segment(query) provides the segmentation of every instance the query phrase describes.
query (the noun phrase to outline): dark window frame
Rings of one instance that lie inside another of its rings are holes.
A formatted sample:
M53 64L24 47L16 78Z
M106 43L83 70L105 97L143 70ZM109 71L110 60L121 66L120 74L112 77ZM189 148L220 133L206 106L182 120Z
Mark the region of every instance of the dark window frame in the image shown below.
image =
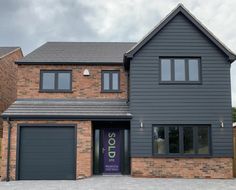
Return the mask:
M101 92L105 92L114 93L120 92L120 70L102 70L101 75ZM113 73L117 73L118 75L118 88L117 90L113 90L112 87L113 80L112 75ZM107 89L104 89L104 74L107 73L109 74L109 87L108 91Z
M194 84L198 85L202 84L202 68L201 57L187 57L179 56L181 57L176 56L174 57L159 57L159 84L181 84L185 85L187 84L194 85ZM185 66L185 80L181 81L178 81L174 79L175 77L175 65L174 60L178 59L184 60ZM189 60L192 60L190 59L194 59L198 60L198 81L190 81L189 78ZM170 76L171 74L171 80L169 81L163 81L162 78L162 67L161 60L163 59L169 59L170 61L171 71Z
M40 70L40 90L39 90L40 92L55 93L61 93L65 92L68 93L72 92L72 70ZM69 73L70 75L70 84L69 89L58 89L58 79L59 81L58 74L61 73ZM43 74L45 73L53 73L55 74L54 85L55 88L53 89L43 89Z
M211 130L211 125L205 124L180 124L153 124L152 127L152 155L155 157L212 157L212 149ZM154 128L156 127L164 127L165 135L165 144L166 152L163 154L161 154L155 153L154 140L155 140L154 135ZM206 154L198 154L198 131L197 129L202 127L208 127L208 140L209 152ZM175 127L173 126L178 126L179 130L179 153L170 153L169 150L169 127ZM183 134L183 128L185 127L189 127L193 128L193 146L194 152L193 154L189 153L184 153Z

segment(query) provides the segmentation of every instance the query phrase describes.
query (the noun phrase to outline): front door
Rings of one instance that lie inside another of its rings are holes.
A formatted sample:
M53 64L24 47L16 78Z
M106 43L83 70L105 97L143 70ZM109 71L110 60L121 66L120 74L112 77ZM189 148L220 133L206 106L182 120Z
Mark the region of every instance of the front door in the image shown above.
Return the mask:
M116 128L104 128L103 133L103 150L102 148L103 156L103 174L120 174L121 172L121 138L120 129Z
M108 175L119 174L127 175L130 174L130 137L129 139L130 133L130 123L125 121L113 121L115 122L107 121L108 122L102 121L93 122L93 174L104 174Z

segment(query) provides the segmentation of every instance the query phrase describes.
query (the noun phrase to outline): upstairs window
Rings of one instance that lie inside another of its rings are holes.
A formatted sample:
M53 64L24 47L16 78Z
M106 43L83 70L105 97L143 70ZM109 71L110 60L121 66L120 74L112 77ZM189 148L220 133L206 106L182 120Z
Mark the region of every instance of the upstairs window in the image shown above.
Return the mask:
M118 71L102 71L102 92L119 92L120 90L120 72Z
M199 83L200 81L200 58L161 58L160 61L160 69L161 83L177 83L181 84L182 83Z
M40 78L40 91L45 92L68 92L72 91L72 76L71 71L52 71L44 70L46 71L41 71Z

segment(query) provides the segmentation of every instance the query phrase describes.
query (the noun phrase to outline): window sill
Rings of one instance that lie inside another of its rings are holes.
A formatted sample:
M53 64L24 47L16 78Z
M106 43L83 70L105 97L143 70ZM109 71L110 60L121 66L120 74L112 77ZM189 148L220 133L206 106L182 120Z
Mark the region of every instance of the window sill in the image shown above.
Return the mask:
M122 93L122 91L101 91L101 93Z
M164 82L159 82L160 85L200 85L203 83L201 82L166 82L162 81Z
M71 90L66 91L64 90L59 91L47 90L39 90L39 93L73 93L73 91Z

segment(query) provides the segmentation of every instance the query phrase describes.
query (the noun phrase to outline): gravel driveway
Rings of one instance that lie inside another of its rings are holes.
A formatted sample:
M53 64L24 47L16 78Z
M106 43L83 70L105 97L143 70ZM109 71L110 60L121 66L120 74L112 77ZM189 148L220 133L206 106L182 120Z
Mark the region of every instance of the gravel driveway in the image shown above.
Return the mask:
M151 178L134 178L127 176L106 176L100 176L96 177L93 177L81 180L73 181L20 181L4 182L0 182L0 190L155 190L216 190L236 190L236 179L232 180L225 180L203 179L175 179L157 178L159 179Z

